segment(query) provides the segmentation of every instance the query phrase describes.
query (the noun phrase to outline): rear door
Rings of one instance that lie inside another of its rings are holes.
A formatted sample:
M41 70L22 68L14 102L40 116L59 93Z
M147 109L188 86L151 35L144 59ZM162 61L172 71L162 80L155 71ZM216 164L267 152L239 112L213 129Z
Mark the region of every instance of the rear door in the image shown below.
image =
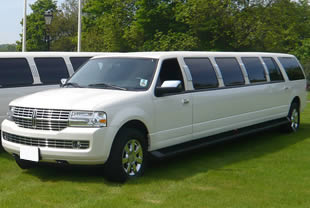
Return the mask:
M301 109L305 106L307 93L305 89L306 87L306 79L304 73L301 68L296 58L294 57L278 57L278 59L283 67L285 71L288 78L288 81L285 82L284 92L287 98L287 106L286 111L287 113L291 103L295 96L296 96L300 97L301 101Z
M269 89L268 88L269 93L269 97L268 102L271 106L275 115L285 116L285 114L287 114L288 103L289 97L287 93L286 85L285 80L277 63L273 57L264 57L262 58L268 71L270 79L270 84L268 85Z
M216 73L209 58L205 57L187 58L185 56L184 61L188 68L190 72L192 77L192 81L194 90L192 94L193 100L193 138L199 138L208 135L208 132L214 130L213 121L215 120L223 113L220 109L222 104L220 92L222 92L219 88L219 82L217 78Z

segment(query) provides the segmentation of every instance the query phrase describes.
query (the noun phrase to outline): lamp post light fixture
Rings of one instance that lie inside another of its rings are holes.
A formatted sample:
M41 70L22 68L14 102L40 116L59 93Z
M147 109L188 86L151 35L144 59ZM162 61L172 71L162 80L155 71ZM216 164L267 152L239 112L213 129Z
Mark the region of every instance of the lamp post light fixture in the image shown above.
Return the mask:
M48 25L50 25L52 21L53 17L53 14L51 10L47 10L49 11L46 11L44 15L45 19L45 23Z
M51 23L53 18L53 14L51 10L49 10L44 13L45 22L47 26L46 36L45 39L47 43L47 49L49 52L50 48L50 41L49 26Z

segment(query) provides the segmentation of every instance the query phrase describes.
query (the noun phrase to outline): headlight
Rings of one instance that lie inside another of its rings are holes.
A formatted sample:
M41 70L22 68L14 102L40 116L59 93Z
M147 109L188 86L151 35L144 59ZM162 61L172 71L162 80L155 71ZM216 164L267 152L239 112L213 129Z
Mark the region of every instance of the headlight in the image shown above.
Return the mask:
M76 127L106 127L107 125L107 117L106 113L102 112L97 112L79 111L73 111L70 113L69 120L69 126Z
M7 113L7 118L8 120L13 121L13 116L15 108L16 107L10 106L9 107L9 111Z

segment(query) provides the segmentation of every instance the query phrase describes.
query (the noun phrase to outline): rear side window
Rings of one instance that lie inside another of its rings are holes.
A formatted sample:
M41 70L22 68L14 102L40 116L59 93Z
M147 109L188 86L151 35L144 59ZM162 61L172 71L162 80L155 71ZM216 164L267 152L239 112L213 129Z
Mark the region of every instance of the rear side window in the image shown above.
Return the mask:
M238 62L235 58L231 58L227 57L229 58L215 58L218 66L219 66L223 79L225 85L228 86L244 85L245 82L244 79L241 69Z
M270 80L273 81L283 81L284 79L281 72L279 67L276 62L275 62L273 58L269 57L264 57L263 60L265 63L269 72Z
M14 86L29 85L33 83L33 79L31 71L28 63L26 59L24 58L1 58L0 61L0 87L9 86Z
M241 58L244 65L248 74L249 79L251 83L262 82L263 82L267 81L263 65L258 57L244 57L242 58Z
M291 80L296 80L305 79L304 75L301 68L300 67L296 59L291 57L282 57L278 58L285 70L290 81Z
M74 70L75 71L86 62L92 57L70 57L70 60Z
M218 81L213 67L209 59L207 58L185 58L184 60L186 64L189 68L193 80L193 84L195 89L201 89L214 88L218 87Z
M64 78L68 78L69 76L66 65L63 59L63 58L58 57L60 58L36 58L34 59L40 76L41 82L45 84L56 84L60 83L60 79Z

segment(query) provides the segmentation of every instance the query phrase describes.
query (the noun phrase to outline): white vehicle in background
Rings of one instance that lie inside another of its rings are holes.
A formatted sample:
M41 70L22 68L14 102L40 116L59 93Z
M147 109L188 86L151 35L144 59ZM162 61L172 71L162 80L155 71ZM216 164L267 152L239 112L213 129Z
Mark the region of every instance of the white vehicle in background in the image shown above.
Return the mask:
M8 103L16 98L36 92L53 88L58 88L60 83L60 78L67 78L73 74L76 70L90 58L97 55L101 55L104 53L83 52L79 53L75 52L0 52L0 124L6 116ZM0 132L1 130L1 124L0 126Z
M157 157L164 157L201 147L217 142L277 126L281 126L288 131L295 131L299 128L300 112L306 107L306 81L304 73L297 59L293 55L270 53L233 53L211 52L146 52L136 53L113 54L92 58L59 89L50 90L23 97L12 101L9 106L8 118L2 123L2 143L5 150L14 156L18 165L22 168L31 168L39 162L46 162L66 164L105 165L105 172L108 178L115 181L124 181L129 178L139 176L143 174L149 153Z

